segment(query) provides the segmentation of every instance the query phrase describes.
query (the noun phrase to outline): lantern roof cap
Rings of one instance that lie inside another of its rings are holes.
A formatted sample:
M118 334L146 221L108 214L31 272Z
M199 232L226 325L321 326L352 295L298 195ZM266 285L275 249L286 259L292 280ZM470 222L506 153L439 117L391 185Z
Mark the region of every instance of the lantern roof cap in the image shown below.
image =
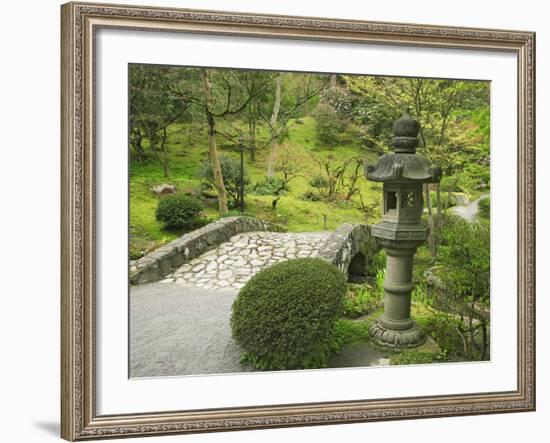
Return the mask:
M432 165L430 161L422 155L394 153L383 155L375 166L369 165L365 168L365 174L368 180L379 182L405 182L436 183L440 181L442 173L441 168Z
M416 148L418 145L418 137L420 130L420 124L406 112L402 117L394 121L393 126L393 130L394 136L392 140L392 148L394 153L384 154L379 160L376 166L366 166L365 173L367 179L379 182L400 182L435 183L440 181L442 173L441 168L432 165L430 161L423 156L416 154Z

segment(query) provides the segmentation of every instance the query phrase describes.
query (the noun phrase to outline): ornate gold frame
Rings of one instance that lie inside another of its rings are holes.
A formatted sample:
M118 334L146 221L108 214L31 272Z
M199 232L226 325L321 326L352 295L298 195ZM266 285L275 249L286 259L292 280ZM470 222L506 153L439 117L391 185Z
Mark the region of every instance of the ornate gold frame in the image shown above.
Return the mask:
M297 17L99 4L69 3L61 6L62 28L61 50L62 100L62 211L61 388L61 436L70 441L100 438L326 424L525 411L535 410L535 34L530 32L464 28ZM518 375L516 391L441 396L236 408L99 416L95 412L94 353L95 236L94 213L94 33L99 28L107 28L317 40L337 42L361 42L446 48L466 48L516 53L518 61Z

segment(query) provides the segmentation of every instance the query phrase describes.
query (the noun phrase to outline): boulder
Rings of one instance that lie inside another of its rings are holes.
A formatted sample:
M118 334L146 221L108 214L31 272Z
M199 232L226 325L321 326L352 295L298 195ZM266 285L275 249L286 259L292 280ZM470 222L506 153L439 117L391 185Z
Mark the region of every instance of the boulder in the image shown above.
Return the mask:
M173 194L176 192L176 188L174 185L166 184L161 184L150 188L152 192L153 192L157 195L166 195Z

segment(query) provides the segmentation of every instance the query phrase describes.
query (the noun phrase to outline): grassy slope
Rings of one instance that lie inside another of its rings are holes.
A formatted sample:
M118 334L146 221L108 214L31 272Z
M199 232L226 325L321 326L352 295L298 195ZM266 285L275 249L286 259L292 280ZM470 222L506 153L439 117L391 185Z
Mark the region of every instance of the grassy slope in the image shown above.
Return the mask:
M305 117L302 124L295 124L291 126L289 135L283 143L299 153L305 166L302 176L291 181L289 193L281 198L278 203L276 214L271 208L272 196L259 196L251 194L246 195L247 212L256 214L258 217L286 224L290 231L317 231L323 229L323 215L327 215L327 227L330 231L345 222L364 222L366 216L358 209L359 201L357 197L348 202L341 201L334 203L302 201L299 196L312 187L307 183L311 177L319 174L319 166L312 156L323 160L329 158L337 165L350 157L362 154L358 143L351 142L331 149L317 149L314 119ZM160 162L152 158L146 163L131 162L130 186L130 222L132 229L132 242L134 247L148 249L158 246L177 237L181 233L165 231L155 219L155 210L159 199L149 189L157 184L166 183L175 184L179 191L198 187L197 171L202 160L207 158L207 142L205 130L180 124L171 126L168 147L168 153L170 161L170 177L164 178ZM253 164L246 158L246 167L252 182L263 181L265 177L267 152L263 151L257 154L257 161ZM377 203L381 197L380 187L360 178L360 186L364 201L370 203ZM238 155L230 146L224 145L221 136L218 141L221 153L227 155ZM213 217L217 216L216 207L211 205L205 209L206 215Z

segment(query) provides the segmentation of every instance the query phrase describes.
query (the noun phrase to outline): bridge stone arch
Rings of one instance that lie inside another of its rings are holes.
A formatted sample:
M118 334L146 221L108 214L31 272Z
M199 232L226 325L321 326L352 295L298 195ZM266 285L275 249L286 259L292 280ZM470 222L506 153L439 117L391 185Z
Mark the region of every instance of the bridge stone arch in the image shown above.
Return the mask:
M363 224L354 224L346 223L339 226L329 237L321 247L319 257L329 262L335 266L348 276L349 281L354 282L362 281L366 275L367 267L369 262L374 255L381 249L374 237L371 236L371 226Z

